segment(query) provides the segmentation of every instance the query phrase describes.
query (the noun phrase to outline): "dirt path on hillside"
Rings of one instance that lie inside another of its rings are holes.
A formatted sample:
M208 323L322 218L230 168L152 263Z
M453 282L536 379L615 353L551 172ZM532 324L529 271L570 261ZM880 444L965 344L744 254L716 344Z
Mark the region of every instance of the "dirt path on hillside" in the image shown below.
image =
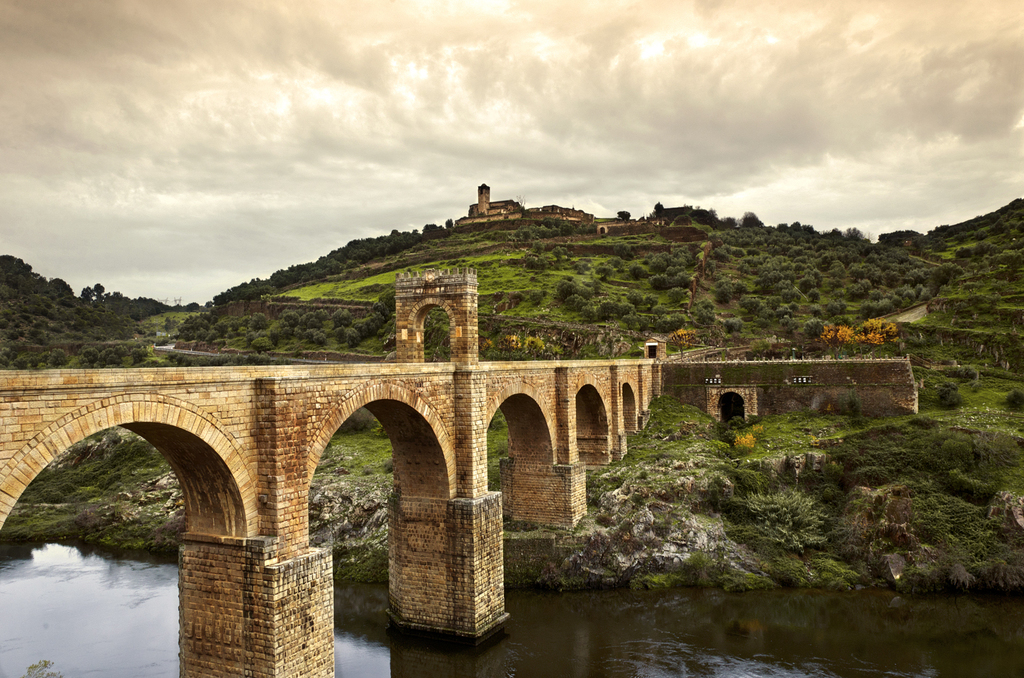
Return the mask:
M897 322L906 323L918 321L926 317L929 313L927 302L908 309L900 313L889 316L887 319L893 322Z

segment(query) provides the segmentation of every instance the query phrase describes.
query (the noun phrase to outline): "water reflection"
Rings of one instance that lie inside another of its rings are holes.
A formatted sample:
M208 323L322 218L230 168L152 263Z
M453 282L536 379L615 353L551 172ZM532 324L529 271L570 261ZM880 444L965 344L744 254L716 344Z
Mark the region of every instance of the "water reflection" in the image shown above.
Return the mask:
M23 676L27 666L45 658L55 662L57 670L66 676L161 677L177 675L177 563L141 552L116 555L85 546L78 548L61 545L28 546L0 544L0 678Z
M975 676L1024 675L1024 600L998 597L920 598L909 601L886 591L867 591L854 594L799 591L729 594L716 590L688 589L653 592L620 591L579 594L511 593L506 602L512 616L507 638L488 648L457 650L395 635L378 641L391 647L391 677L446 675L469 676L557 675L562 676L895 676ZM345 676L374 676L357 668ZM376 605L383 609L387 597L382 591Z
M501 676L767 676L780 677L947 676L968 677L1024 675L1024 599L991 596L903 598L885 590L838 594L792 590L731 595L717 590L687 589L652 592L617 591L577 594L510 592L506 606L512 617L505 636L481 647L458 647L387 632L386 625L387 590L382 586L344 586L335 588L335 640L336 674L345 678L451 676L467 678ZM38 659L51 659L65 676L177 676L177 565L145 554L123 555L65 546L0 545L0 678L15 678Z

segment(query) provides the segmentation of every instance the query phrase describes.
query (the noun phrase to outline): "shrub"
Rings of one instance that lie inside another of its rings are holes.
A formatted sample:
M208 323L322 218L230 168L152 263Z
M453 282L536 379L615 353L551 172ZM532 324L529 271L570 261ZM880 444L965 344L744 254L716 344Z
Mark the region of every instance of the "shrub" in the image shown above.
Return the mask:
M942 406L952 408L959 407L962 403L962 397L959 392L958 385L954 382L943 382L936 387L939 402Z
M742 319L736 318L728 318L723 321L723 324L726 331L733 334L737 334L741 332L744 324Z
M1009 408L1018 410L1024 407L1024 391L1015 388L1008 393L1006 397L1006 403Z
M862 403L856 391L850 390L842 400L840 404L841 412L845 415L858 418L862 415Z
M975 368L968 366L959 366L957 367L945 370L946 374L955 378L973 381L979 379L979 372Z
M812 498L798 491L790 489L770 494L754 494L744 500L748 511L753 519L761 528L763 535L788 551L802 553L805 548L822 546L825 542L824 529L824 511Z

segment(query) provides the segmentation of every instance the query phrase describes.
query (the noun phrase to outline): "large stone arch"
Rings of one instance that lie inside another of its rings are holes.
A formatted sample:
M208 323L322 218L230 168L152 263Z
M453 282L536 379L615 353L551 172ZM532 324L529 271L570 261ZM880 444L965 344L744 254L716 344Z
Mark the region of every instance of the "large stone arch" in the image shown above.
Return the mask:
M589 465L604 465L610 462L609 436L610 432L607 399L601 393L597 386L589 380L585 380L579 387L575 395L574 401L576 417L576 443L579 460Z
M548 412L552 409L539 390L527 384L514 384L489 399L485 421L489 423L500 407L505 416L509 434L509 456L527 463L550 465L556 463L552 424Z
M0 474L3 483L0 490L17 500L27 485L62 451L93 434L114 426L120 426L137 433L156 447L172 467L182 487L186 509L188 533L235 537L255 536L259 525L256 485L256 478L246 463L238 442L230 436L215 415L171 396L145 393L124 393L94 402L62 416L32 438L9 460ZM4 512L0 517L0 527L6 518Z
M381 382L367 385L350 392L339 404L312 438L308 456L308 482L312 481L313 475L323 453L333 435L345 420L360 408L365 407L379 420L391 441L394 452L394 471L397 485L414 496L427 496L450 499L456 496L456 466L453 442L443 422L427 401L416 393L397 384Z

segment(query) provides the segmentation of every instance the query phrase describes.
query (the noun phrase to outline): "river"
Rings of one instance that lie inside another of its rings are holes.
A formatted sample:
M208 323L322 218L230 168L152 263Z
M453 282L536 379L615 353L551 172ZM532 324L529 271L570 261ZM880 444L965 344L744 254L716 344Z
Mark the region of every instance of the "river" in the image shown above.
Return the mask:
M711 588L637 592L627 590L565 594L509 591L505 604L512 617L505 636L481 648L466 648L423 641L389 633L385 627L386 587L351 585L335 589L335 631L336 675L348 678L388 676L576 676L641 677L679 676L862 677L866 676L977 677L1024 675L1024 598L983 596L906 597L878 590L838 593L796 590L729 594ZM177 574L175 561L142 553L114 553L82 546L0 544L0 678L20 678L31 663L47 658L67 678L90 676L136 678L177 676Z

